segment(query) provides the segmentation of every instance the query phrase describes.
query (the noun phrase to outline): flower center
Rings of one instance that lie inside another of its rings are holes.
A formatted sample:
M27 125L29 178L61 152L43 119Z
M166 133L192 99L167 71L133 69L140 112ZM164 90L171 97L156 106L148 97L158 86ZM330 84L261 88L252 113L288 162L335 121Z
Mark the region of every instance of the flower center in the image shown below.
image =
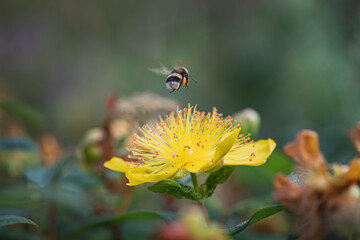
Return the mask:
M240 126L240 123L235 121L229 116L223 119L222 114L218 114L216 108L210 113L201 112L189 107L189 109L177 110L176 117L174 112L166 116L164 120L160 115L153 129L146 125L141 128L142 136L135 134L133 138L134 147L128 149L132 154L128 156L133 161L128 163L130 168L137 168L146 167L146 172L153 174L171 170L173 168L179 169L181 175L187 172L183 167L186 163L197 161L212 161L214 156L216 147L221 140ZM248 134L238 139L237 145L250 141Z

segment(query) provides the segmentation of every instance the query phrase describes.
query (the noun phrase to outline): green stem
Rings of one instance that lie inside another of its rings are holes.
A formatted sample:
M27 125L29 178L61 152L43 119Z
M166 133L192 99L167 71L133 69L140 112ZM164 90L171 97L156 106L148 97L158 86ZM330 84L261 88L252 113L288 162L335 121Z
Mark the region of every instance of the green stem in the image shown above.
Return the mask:
M195 192L199 193L198 192L198 185L196 173L191 173L191 177L193 185Z
M199 200L198 202L201 207L203 213L205 218L209 228L210 226L211 228L211 225L209 217L203 200ZM196 173L191 173L191 177L194 189L197 194L198 192L198 185Z

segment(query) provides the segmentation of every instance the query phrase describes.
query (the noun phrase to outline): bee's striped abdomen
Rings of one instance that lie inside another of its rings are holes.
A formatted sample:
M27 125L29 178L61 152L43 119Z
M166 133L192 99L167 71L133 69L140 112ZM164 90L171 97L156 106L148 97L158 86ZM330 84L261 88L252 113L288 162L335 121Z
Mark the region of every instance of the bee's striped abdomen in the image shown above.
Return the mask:
M166 84L167 88L173 92L173 91L177 91L180 87L182 83L182 75L181 75L178 73L171 73L167 78L166 80Z

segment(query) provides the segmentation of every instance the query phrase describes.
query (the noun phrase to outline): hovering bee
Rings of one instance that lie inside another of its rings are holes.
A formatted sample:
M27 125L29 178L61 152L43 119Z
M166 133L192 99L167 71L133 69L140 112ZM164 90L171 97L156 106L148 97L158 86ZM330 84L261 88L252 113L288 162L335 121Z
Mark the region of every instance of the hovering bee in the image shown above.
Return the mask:
M166 82L166 87L172 92L177 91L184 84L187 90L188 88L189 79L190 77L193 81L194 79L190 76L188 71L187 68L186 68L182 66L176 67L172 70L170 70L163 66L161 66L161 69L149 69L149 70L159 74L166 75L167 75Z

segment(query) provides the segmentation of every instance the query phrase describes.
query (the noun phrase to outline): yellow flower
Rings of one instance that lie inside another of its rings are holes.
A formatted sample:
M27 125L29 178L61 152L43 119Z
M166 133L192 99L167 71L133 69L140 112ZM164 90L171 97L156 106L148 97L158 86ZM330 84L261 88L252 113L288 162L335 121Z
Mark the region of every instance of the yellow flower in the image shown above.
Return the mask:
M127 162L120 158L114 157L109 161L105 162L104 166L115 171L124 172L129 181L128 185L132 186L147 182L155 182L169 178L182 178L188 175L189 173L206 172L217 169L223 165L248 165L255 166L263 164L274 149L276 145L272 139L260 140L256 142L250 141L250 134L245 136L240 134L240 124L235 121L230 117L223 118L221 114L214 108L212 113L199 112L195 108L189 107L189 109L177 110L177 114L172 113L164 119L160 118L153 129L146 125L141 129L142 135L141 137L134 133L133 139L134 143L134 147L130 149L126 148L132 153L128 157L132 160Z

